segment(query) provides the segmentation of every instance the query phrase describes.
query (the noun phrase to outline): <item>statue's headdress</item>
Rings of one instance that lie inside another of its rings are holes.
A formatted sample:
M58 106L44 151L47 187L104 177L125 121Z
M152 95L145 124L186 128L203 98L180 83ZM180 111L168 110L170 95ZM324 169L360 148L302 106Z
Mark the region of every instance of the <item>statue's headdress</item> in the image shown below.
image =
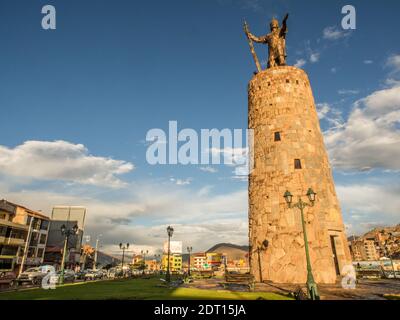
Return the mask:
M276 28L279 28L279 21L275 18L273 18L270 24L271 31Z

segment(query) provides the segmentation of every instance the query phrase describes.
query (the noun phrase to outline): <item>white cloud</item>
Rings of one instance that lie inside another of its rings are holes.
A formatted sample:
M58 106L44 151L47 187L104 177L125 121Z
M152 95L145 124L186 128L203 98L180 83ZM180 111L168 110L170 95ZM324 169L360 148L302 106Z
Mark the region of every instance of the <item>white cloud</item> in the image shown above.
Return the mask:
M171 179L169 180L179 186L190 185L192 180L192 178L182 179L169 178Z
M344 30L340 30L335 26L328 26L330 27L326 27L323 31L323 38L329 40L337 40L343 38L344 38L350 35L350 32L345 32Z
M294 65L295 67L299 68L303 67L306 63L306 60L302 59L298 59Z
M373 61L371 60L364 60L363 63L366 64L373 64Z
M331 69L331 73L334 73L334 75L337 71L338 70L334 67L332 68Z
M400 86L400 80L395 79L391 78L387 78L385 81L385 84L389 87L396 87Z
M81 144L74 144L64 141L55 141L51 142L43 141L26 141L21 145L11 148L0 146L0 173L5 175L42 180L61 180L100 186L117 187L125 185L117 176L130 172L134 169L133 164L124 161L90 155L86 147Z
M317 109L317 113L320 120L324 120L328 122L331 126L331 129L335 128L339 128L343 126L342 114L341 111L331 105L327 103L318 103L316 107Z
M314 52L310 54L310 61L311 63L315 63L319 61L320 57L320 53L316 52Z
M394 87L377 91L365 98L357 101L345 124L342 126L328 130L325 134L325 140L332 163L337 169L352 170L360 170L365 171L371 168L377 168L393 170L400 170L400 102L400 87Z
M397 54L392 54L387 60L386 65L392 68L393 68L393 72L395 73L400 71L400 54L396 55Z
M341 95L355 95L359 93L359 91L357 90L341 89L342 90L338 90L338 94Z
M203 166L205 167L199 167L200 170L206 172L210 173L214 173L218 172L218 170L212 167L208 166Z
M351 226L351 232L358 234L364 233L373 227L378 224L383 225L388 225L398 223L400 203L400 199L398 196L400 189L400 185L394 186L391 184L385 186L368 183L364 184L338 185L336 189L342 206L344 218Z
M181 186L185 185L189 185L191 184L191 180L190 178L188 179L177 179L176 182L177 185L181 185Z
M219 242L230 242L240 244L248 243L247 214L247 190L241 190L221 195L210 193L202 188L198 192L172 185L168 182L163 183L151 181L132 184L123 197L118 190L112 190L117 196L110 195L115 200L107 200L102 194L96 195L80 192L70 195L53 191L14 190L0 182L0 194L8 200L37 210L41 209L45 214L49 214L54 205L76 205L85 206L88 210L85 230L85 234L92 236L93 241L99 233L103 235L101 239L104 249L110 252L117 249L118 242L127 242L134 244L133 248L152 248L152 252L160 250L166 237L166 226L171 225L175 227L174 239L184 241L199 251L207 249Z
M320 120L324 119L329 112L330 112L330 108L329 104L325 103L320 103L318 104L317 105L317 110L318 116Z

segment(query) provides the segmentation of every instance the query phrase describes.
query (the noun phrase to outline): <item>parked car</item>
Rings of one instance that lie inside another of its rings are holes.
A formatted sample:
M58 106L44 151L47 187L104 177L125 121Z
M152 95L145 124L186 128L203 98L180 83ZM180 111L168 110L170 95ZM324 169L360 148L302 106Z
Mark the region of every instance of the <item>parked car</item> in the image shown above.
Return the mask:
M86 270L82 270L75 273L75 279L78 280L85 280L85 276L87 272Z
M102 269L100 270L99 270L102 275L102 277L103 279L107 278L108 274L108 271L106 269Z
M98 280L103 278L103 273L99 270L88 270L85 275L85 279L88 280Z
M74 271L69 269L65 269L64 272L64 283L69 282L74 282L75 280L75 273ZM61 271L58 271L55 276L56 278L57 276L57 282L59 282L61 277Z
M107 273L108 278L112 278L111 279L122 277L123 273L122 274L122 269L118 268L112 268L108 270L108 275Z
M11 271L7 271L9 272L0 272L0 287L5 286L14 286L16 283L16 278L17 278L15 273Z
M47 275L50 270L47 270L42 267L33 267L35 268L30 268L20 274L15 281L16 281L19 286L19 284L28 283L35 285L36 285L40 284L43 278Z

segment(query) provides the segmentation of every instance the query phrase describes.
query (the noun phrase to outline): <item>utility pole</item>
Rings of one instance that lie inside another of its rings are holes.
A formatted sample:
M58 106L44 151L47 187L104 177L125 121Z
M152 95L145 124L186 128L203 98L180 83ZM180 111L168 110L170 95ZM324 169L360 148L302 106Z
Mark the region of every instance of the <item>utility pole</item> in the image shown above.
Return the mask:
M97 268L97 259L98 255L99 241L99 237L102 235L99 235L96 240L95 254L94 259L93 270L96 270Z
M189 278L191 275L190 266L191 268L190 263L191 261L190 256L193 249L192 247L187 247L188 255L189 253L188 260L188 274Z
M28 231L27 237L24 248L24 251L20 267L19 273L20 275L23 271L24 265L26 261L29 245L31 239L32 229L33 222L34 218L33 216L30 216L31 218Z

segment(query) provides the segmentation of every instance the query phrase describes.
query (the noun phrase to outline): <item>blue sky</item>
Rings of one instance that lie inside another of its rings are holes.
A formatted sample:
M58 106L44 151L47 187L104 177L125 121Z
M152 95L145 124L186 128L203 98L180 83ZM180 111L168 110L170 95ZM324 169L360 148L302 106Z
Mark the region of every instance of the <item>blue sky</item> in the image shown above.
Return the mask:
M400 203L398 199L400 159L399 97L400 47L396 34L400 26L397 15L400 10L399 1L350 1L357 11L357 29L351 32L341 29L341 8L349 1L260 1L254 0L182 1L49 1L2 0L0 4L0 106L3 117L0 139L0 196L49 213L52 205L65 204L87 205L90 213L86 231L94 236L102 232L105 249L112 250L114 242L129 241L139 248L158 248L163 239L165 225L176 224L177 236L201 250L221 241L245 243L247 235L247 182L233 178L232 167L217 166L207 172L196 166L149 166L146 161L146 132L153 128L168 129L168 121L177 120L179 129L247 128L247 83L255 69L242 28L243 19L247 20L253 33L260 35L267 33L270 19L275 15L280 19L289 11L288 63L304 68L310 77L334 171L336 185L349 233L360 233L375 225L398 223ZM41 7L46 4L54 5L57 11L57 30L46 31L41 28ZM267 48L257 45L256 50L261 60L267 60Z

